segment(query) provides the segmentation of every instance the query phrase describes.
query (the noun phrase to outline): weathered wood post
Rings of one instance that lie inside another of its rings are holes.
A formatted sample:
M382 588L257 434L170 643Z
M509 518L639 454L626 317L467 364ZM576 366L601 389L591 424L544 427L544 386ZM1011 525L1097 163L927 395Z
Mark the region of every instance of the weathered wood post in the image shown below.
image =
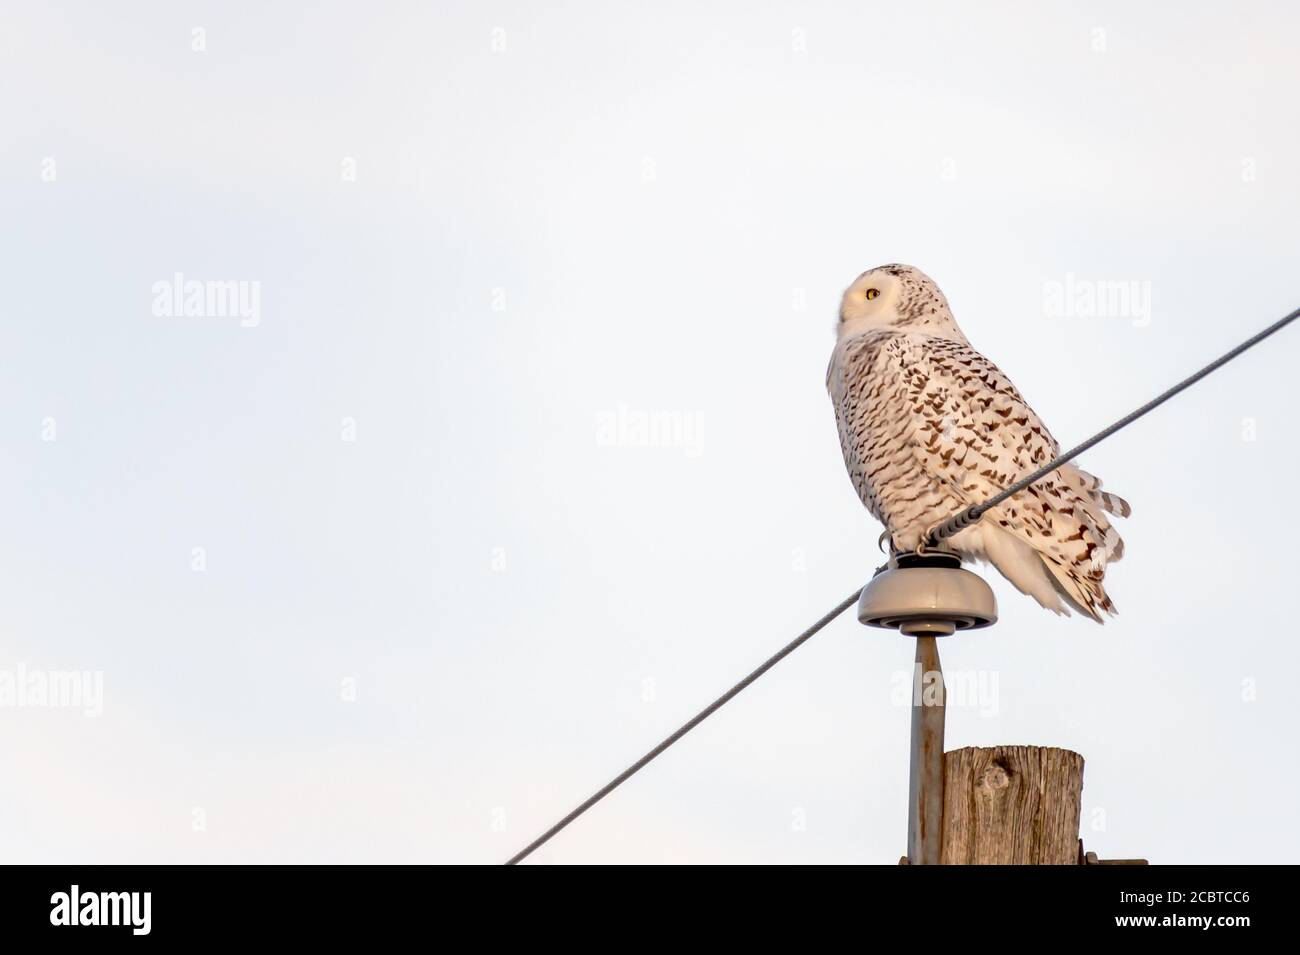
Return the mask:
M1084 759L1077 753L1053 747L1000 746L989 748L964 747L944 755L942 864L1003 864L1078 865L1080 860L1079 828Z

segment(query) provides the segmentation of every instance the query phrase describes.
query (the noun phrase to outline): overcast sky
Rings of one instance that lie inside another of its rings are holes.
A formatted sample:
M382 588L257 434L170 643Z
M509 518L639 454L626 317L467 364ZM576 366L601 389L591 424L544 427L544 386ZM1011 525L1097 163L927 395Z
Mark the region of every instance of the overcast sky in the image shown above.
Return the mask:
M6 299L0 342L0 842L6 862L502 861L868 578L879 532L845 477L824 377L841 290L866 267L908 261L937 279L970 341L1006 371L1063 444L1074 444L1300 303L1300 110L1295 5L850 3L26 4L6 0L0 44L0 259ZM980 690L948 713L948 746L1033 743L1073 748L1086 758L1081 833L1090 851L1162 862L1290 862L1300 854L1300 828L1278 816L1279 794L1295 792L1297 636L1290 493L1297 467L1296 327L1277 336L1082 459L1132 506L1125 559L1106 578L1120 615L1105 625L1051 616L988 571L1002 610L997 626L942 642L944 666ZM846 614L534 856L545 863L895 863L906 845L908 639L862 627ZM85 674L82 700L37 695L67 673Z

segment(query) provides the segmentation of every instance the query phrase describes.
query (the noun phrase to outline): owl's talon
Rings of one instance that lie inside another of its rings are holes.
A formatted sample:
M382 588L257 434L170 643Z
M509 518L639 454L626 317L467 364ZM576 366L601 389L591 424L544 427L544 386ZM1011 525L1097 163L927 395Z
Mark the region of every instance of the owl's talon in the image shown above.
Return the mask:
M936 529L940 526L942 522L938 522L927 529L919 538L915 551L917 556L923 556L930 551L927 544Z

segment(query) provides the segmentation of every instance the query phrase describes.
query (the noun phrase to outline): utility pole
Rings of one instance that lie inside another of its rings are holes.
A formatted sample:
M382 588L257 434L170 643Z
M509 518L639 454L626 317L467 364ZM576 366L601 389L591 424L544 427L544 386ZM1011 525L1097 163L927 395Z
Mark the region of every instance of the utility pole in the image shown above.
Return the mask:
M989 626L998 620L994 595L983 579L961 568L957 555L942 551L897 554L862 591L857 616L864 625L896 630L916 640L911 721L907 853L900 862L911 864L1103 864L1094 853L1085 853L1079 838L1083 761L1079 754L1058 748L1025 746L969 747L944 754L946 699L937 638ZM1115 860L1112 864L1144 864L1144 860Z

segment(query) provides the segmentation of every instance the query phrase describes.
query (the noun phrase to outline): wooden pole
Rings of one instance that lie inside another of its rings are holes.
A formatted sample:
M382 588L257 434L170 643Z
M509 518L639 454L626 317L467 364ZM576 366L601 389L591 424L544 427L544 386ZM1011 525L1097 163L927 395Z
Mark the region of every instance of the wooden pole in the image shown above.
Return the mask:
M912 708L909 786L908 857L910 864L940 865L944 793L944 746L945 692L936 640L933 635L916 636Z
M1003 746L988 748L968 747L944 754L944 776L942 864L1078 864L1083 758L1077 753L1053 747Z

